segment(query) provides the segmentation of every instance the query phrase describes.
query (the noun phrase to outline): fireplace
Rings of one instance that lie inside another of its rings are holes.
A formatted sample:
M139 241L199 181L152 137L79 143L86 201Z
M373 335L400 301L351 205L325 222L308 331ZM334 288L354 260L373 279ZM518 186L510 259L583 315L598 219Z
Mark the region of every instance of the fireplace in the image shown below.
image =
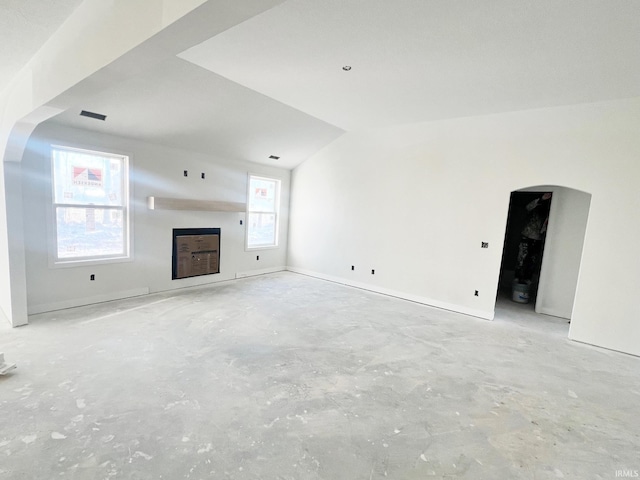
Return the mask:
M212 274L220 273L220 228L191 228L187 229L173 229L172 280Z

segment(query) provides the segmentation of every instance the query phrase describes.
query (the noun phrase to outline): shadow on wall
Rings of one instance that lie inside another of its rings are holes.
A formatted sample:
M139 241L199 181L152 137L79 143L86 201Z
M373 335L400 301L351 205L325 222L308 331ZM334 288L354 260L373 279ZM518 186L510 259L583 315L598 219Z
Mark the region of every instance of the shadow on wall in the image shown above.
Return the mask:
M498 295L507 296L512 299L518 297L520 303L535 302L535 312L570 319L576 294L582 253L591 198L591 194L560 186L535 186L515 191L511 193L498 287ZM516 273L526 281L530 281L528 295L519 296L519 291L523 290L518 286L514 287L513 282L516 277Z

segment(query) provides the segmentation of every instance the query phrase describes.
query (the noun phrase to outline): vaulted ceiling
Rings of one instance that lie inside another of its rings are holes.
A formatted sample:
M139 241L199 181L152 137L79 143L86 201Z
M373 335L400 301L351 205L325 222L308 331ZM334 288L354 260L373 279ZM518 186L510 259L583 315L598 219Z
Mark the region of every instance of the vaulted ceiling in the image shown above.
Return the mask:
M640 96L640 2L633 0L494 0L486 3L473 0L305 0L272 1L274 7L231 26L207 31L207 24L223 14L212 0L113 64L110 71L96 73L102 88L84 96L82 86L52 102L67 110L50 121L243 160L272 164L269 155L280 155L277 165L291 169L346 131L444 119ZM105 123L77 116L81 108L108 115Z

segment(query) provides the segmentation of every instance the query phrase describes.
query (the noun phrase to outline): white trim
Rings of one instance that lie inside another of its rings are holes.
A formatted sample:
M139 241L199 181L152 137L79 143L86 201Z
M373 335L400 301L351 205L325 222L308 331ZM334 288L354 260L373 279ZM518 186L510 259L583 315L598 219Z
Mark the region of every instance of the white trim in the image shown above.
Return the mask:
M132 155L128 153L101 151L91 147L81 147L70 145L64 145L49 141L49 182L51 198L50 208L47 209L48 257L48 268L66 268L79 266L129 262L134 260L132 199L133 195L131 181ZM120 159L123 166L122 193L123 205L104 205L68 204L56 203L55 197L54 162L53 153L54 149L72 151L87 154L94 154ZM123 230L124 250L123 254L63 258L58 258L57 220L56 207L108 209L121 210L123 218Z
M133 262L134 258L132 256L126 257L122 256L120 257L96 257L98 258L85 257L81 259L75 259L64 261L53 262L51 258L48 266L52 269L65 268L87 267L97 265Z
M243 272L236 272L235 279L239 279L253 276L257 276L266 274L275 273L288 270L286 266L280 266L278 267L272 267L263 269L247 271Z
M614 352L638 358L640 358L640 354L632 353L627 351L616 349L617 348L603 346L587 342L588 341L579 340L572 338L570 335L568 338L569 341L577 343L587 347L590 347L598 350L602 350Z
M248 247L247 248L245 244L245 252L252 252L266 250L271 250L280 248L280 246L278 245L266 246Z
M276 177L268 177L263 175L247 172L246 206L245 217L244 223L245 229L245 240L244 244L246 253L254 251L279 248L280 232L280 210L282 183L282 178ZM249 218L252 213L257 214L270 214L275 215L275 232L274 244L270 245L265 245L249 246L248 242L249 226ZM261 211L250 211L251 179L253 178L271 182L275 182L276 197L275 202L275 209L273 212Z
M544 307L538 308L536 306L535 311L537 313L552 316L568 320L571 320L569 316L568 318L565 313L553 308L546 308Z
M305 275L369 291L410 301L433 307L484 319L489 320L494 320L495 311L488 311L470 308L454 304L447 303L416 295L389 289L378 287L373 285L360 282L356 282L342 278L303 269L288 266L286 269L291 272Z
M31 315L70 308L88 305L110 301L145 295L150 293L148 286L134 289L127 290L88 297L67 300L63 301L37 305L30 305L28 308L28 314Z
M236 273L234 277L228 278L229 277L220 278L216 281L184 286L151 292L149 288L145 287L99 295L37 305L28 306L28 314L31 315L77 307L140 296L149 295L163 295L175 293L186 290L200 289L209 287L213 287L221 283L233 281L244 278L286 271L287 267L281 266ZM3 312L0 309L0 316Z

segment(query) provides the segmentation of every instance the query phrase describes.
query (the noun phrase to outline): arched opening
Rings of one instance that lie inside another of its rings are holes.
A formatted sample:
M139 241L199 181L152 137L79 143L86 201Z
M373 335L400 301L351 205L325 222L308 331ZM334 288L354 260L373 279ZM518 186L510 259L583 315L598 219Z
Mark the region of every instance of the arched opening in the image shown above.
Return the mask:
M508 305L510 311L522 310L571 320L591 199L591 194L562 186L534 186L511 192L496 304Z

